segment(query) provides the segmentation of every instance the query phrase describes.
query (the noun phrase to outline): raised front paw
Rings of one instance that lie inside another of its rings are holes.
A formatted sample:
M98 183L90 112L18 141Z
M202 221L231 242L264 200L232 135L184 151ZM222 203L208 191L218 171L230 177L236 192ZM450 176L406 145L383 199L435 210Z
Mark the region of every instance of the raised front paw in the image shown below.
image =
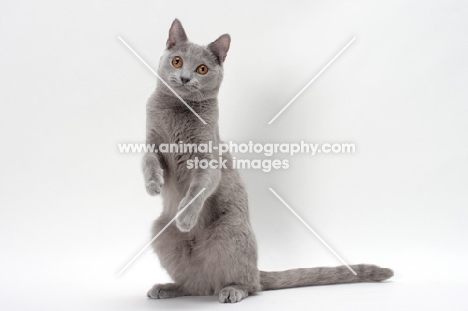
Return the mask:
M143 158L142 164L142 168L145 182L146 190L150 195L155 195L160 194L164 182L163 175L163 170L162 170L158 159L155 154L147 153Z
M184 232L188 232L196 225L197 219L197 215L196 215L192 212L187 212L187 211L183 213L176 219L176 224L180 231Z
M200 202L196 199L193 201L186 198L182 199L179 205L179 211L185 210L176 218L176 225L180 231L185 232L189 231L196 225L198 217L199 206Z
M160 194L162 188L164 183L163 182L162 177L157 177L154 179L152 179L146 182L146 189L147 193L153 196Z

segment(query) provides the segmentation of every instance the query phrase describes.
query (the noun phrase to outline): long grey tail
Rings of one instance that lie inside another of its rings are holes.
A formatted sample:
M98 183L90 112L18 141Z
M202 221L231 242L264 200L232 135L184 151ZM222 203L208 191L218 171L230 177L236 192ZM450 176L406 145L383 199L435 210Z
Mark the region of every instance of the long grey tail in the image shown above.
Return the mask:
M358 275L354 275L346 266L330 267L303 268L281 271L270 272L260 271L262 290L270 290L308 286L363 282L379 282L388 279L394 275L393 270L386 268L381 268L375 265L363 264L358 265L351 265L351 267Z

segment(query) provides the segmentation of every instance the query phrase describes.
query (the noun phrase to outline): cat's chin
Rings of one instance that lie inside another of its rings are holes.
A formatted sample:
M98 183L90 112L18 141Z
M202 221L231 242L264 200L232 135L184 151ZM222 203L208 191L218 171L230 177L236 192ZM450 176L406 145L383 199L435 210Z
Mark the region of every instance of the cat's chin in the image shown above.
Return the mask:
M189 85L170 81L172 82L168 84L172 90L170 91L166 88L165 87L165 92L171 92L172 94L173 90L178 95L184 99L196 101L205 100L211 98L212 92L213 91L205 91L207 90L202 91L200 88L193 85Z
M196 88L182 84L172 84L171 87L176 91L179 93L194 93L198 90Z
M193 87L185 85L183 85L177 89L179 90L181 96L192 97L196 97L196 98L200 97L201 92L202 93L200 89Z
M184 85L183 88L191 93L194 93L199 91L199 89L192 87Z

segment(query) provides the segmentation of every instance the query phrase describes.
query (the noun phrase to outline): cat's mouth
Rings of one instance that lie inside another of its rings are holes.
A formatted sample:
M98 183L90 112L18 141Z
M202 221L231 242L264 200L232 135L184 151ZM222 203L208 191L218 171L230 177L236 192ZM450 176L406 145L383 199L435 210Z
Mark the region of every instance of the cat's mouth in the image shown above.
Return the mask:
M199 88L193 85L185 84L183 84L182 87L183 87L191 92L198 92L199 90Z
M200 92L200 88L196 85L185 83L179 83L175 85L178 87L176 88L184 92L196 93Z

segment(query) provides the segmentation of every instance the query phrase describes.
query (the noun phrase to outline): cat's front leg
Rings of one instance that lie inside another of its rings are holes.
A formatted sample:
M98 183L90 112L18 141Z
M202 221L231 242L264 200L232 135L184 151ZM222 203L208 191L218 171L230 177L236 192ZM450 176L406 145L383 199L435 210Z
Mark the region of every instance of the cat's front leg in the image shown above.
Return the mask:
M188 232L197 224L198 216L202 209L206 200L216 189L218 187L221 176L220 168L208 168L204 169L198 168L193 176L187 193L180 203L178 208L180 212L186 207L187 207L184 211L176 220L176 224L179 229L184 232ZM200 158L209 160L213 159L213 155L209 154Z
M204 199L200 195L197 197L189 192L180 202L178 209L180 211L184 210L181 215L178 216L176 220L176 224L180 231L184 232L188 232L194 227L197 222L199 214L202 208L204 203Z
M146 153L143 158L142 167L145 182L146 190L150 195L155 195L160 194L162 187L164 183L163 176L163 171L159 162L159 160L155 154L151 153Z

